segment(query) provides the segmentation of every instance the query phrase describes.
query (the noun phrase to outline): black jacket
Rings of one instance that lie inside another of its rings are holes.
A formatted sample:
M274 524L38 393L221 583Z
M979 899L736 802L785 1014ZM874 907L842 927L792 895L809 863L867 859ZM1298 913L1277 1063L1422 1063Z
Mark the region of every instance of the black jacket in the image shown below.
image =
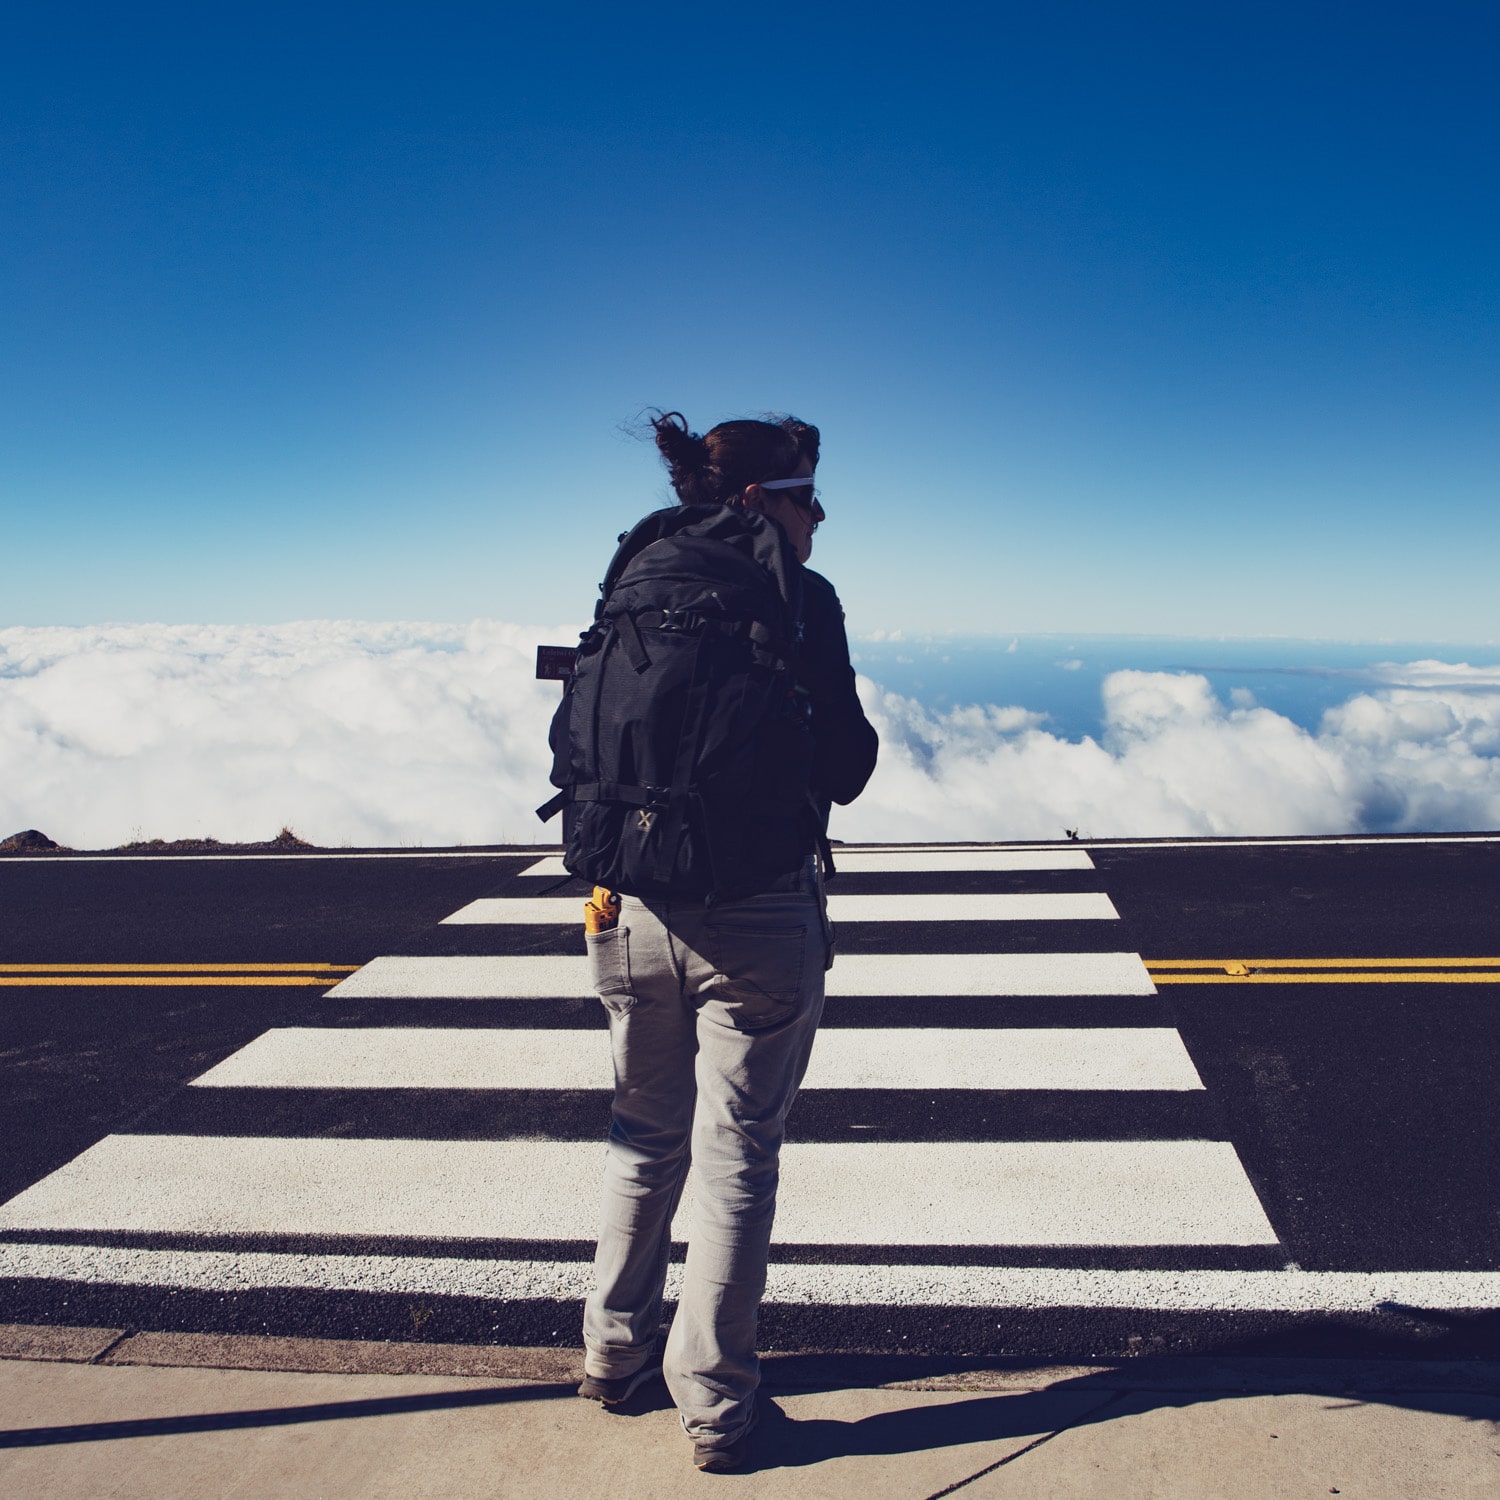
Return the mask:
M826 819L829 803L849 804L861 793L875 768L879 738L864 713L857 696L840 601L828 580L808 567L803 569L804 640L800 674L812 700L812 721L815 744L814 783Z

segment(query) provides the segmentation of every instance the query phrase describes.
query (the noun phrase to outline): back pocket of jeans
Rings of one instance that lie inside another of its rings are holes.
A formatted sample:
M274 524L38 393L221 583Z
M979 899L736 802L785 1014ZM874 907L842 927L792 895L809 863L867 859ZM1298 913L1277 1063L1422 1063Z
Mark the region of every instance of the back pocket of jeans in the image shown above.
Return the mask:
M588 958L590 985L608 1010L622 1015L634 1005L635 999L631 984L629 962L628 929L622 924L603 932L585 934Z
M774 1025L792 1015L802 989L807 933L806 927L771 929L760 927L724 925L708 928L709 958L716 972L704 991L709 998L724 1005L731 1023L739 1030L755 1030Z

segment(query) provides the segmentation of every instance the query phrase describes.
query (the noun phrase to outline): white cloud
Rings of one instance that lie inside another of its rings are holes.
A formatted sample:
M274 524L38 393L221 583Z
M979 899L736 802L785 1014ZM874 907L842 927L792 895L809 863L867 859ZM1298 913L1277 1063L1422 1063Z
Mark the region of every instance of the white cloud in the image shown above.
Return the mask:
M274 627L133 626L0 630L0 835L29 825L73 846L109 846L137 836L262 839L285 824L318 843L392 844L550 840L530 811L548 795L546 725L560 689L533 680L535 644L576 640L576 629L543 630L486 622L463 626L308 622Z
M1412 688L1434 687L1487 689L1500 687L1500 666L1472 666L1466 663L1449 663L1428 659L1410 663L1381 663L1369 669L1367 674L1371 679L1387 684Z
M1475 692L1469 668L1449 668L1457 685L1443 689L1393 686L1357 695L1326 714L1316 734L1253 702L1225 708L1202 675L1116 671L1103 684L1105 731L1101 738L1070 742L1047 731L1040 716L1019 709L971 708L937 713L861 678L861 694L883 740L882 763L863 799L836 814L835 834L843 838L1057 838L1064 827L1081 828L1090 836L1299 834L1365 831L1451 830L1500 827L1500 690ZM1441 663L1421 663L1413 676L1436 682ZM1382 668L1387 682L1401 682L1401 668Z
M549 794L546 726L560 689L532 679L536 643L572 641L573 628L536 629L482 621L465 626L312 622L274 627L20 628L0 631L0 835L31 825L74 847L108 846L136 836L266 839L285 823L323 845L554 841L558 824L539 825L531 810ZM864 798L835 814L835 835L845 838L1057 838L1065 826L1096 836L1279 833L1500 827L1500 672L1460 664L1423 662L1375 668L1368 688L1327 713L1313 734L1241 695L1226 707L1198 674L1117 671L1104 681L1104 734L1072 743L1048 731L1046 715L1025 707L989 705L934 711L861 678L861 693L883 739L882 762Z

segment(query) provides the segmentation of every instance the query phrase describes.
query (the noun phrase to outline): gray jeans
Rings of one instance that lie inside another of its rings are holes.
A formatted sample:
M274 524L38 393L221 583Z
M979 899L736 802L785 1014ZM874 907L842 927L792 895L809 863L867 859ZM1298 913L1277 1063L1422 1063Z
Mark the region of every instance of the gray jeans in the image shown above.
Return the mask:
M672 1219L692 1163L694 1205L683 1287L665 1351L665 1378L688 1435L698 1440L733 1442L751 1421L759 1371L755 1345L776 1197L784 1121L805 1071L822 1010L829 940L817 877L811 866L767 893L708 909L698 902L668 903L624 898L618 927L587 938L593 983L608 1012L616 1080L594 1281L584 1314L585 1367L593 1377L613 1378L633 1373L651 1352L660 1325Z

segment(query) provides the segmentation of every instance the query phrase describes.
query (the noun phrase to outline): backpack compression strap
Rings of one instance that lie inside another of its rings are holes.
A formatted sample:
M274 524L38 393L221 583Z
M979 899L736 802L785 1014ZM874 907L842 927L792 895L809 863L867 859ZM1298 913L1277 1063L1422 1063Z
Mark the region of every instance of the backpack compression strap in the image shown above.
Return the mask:
M775 670L787 666L794 649L794 642L789 642L772 627L760 619L724 620L692 610L666 610L655 608L635 610L616 605L603 605L599 618L610 622L622 647L637 673L646 671L652 663L640 628L693 635L711 632L728 638L747 637L766 665Z
M641 807L657 807L665 805L666 789L610 782L572 784L564 788L535 811L540 821L547 822L570 802L613 801Z
M655 861L654 879L663 885L670 877L692 789L692 775L697 759L706 721L708 686L703 647L705 636L700 632L696 637L684 715L684 720ZM708 855L712 864L712 849Z

